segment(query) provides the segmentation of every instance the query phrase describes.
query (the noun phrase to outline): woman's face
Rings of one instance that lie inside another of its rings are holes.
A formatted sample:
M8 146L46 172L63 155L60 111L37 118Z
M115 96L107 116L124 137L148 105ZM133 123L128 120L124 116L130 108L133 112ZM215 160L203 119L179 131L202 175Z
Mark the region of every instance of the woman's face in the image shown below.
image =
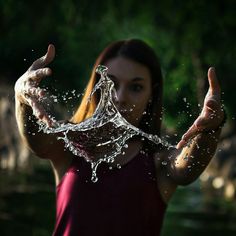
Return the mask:
M113 80L117 94L117 98L112 99L119 111L126 120L134 126L138 126L143 114L152 95L151 92L151 75L149 69L145 66L139 63L127 58L119 56L115 58L111 59L104 65L108 67L108 74L109 78Z

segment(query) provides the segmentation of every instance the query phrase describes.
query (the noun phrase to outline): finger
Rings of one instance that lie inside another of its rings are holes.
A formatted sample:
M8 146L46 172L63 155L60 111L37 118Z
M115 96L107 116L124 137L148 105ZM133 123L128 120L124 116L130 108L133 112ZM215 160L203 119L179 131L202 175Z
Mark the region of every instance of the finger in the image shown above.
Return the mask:
M221 111L221 105L220 101L216 98L212 98L214 99L208 99L205 104L205 106L203 110L205 115L208 116L214 115L215 114L220 111Z
M52 74L52 72L50 68L41 68L43 69L39 69L29 72L30 73L26 76L30 79L39 83L42 79L44 77L48 76Z
M184 140L182 138L176 146L177 149L179 149L185 146L187 142Z
M217 128L221 123L224 117L224 110L219 106L216 108L210 109L212 108L207 107L208 111L204 114L207 114L204 116L200 116L195 122L195 124L201 132L203 130L208 130Z
M38 87L37 88L35 87L28 87L30 88L26 89L24 94L27 94L28 96L35 97L39 99L42 99L45 94L46 91L45 90Z
M33 113L38 119L42 119L46 114L46 112L44 108L40 105L38 100L34 97L29 97L28 100L29 104L31 107L33 111Z
M51 127L52 126L54 121L50 117L45 110L42 105L40 105L39 101L34 97L28 97L28 99L27 100L33 111L33 115L38 119L43 121L43 122L47 124L47 126Z
M207 119L203 117L199 117L194 123L198 132L199 133L210 128L212 125L213 124L214 124L213 120L215 116L213 113L208 119Z
M187 131L182 137L181 139L184 141L181 141L187 143L188 141L194 137L199 133L201 129L198 128L195 124L195 122Z
M47 52L44 56L40 58L33 62L33 63L29 69L30 70L36 70L40 68L44 67L51 62L52 62L55 56L55 48L53 44L50 44L48 47Z
M219 100L218 102L218 99L214 97L215 98L211 98L207 100L205 104L207 109L212 112L216 112L217 110L221 108L221 104Z
M219 95L220 93L220 87L216 74L215 69L214 67L210 67L208 71L208 77L209 85L209 89L212 95Z

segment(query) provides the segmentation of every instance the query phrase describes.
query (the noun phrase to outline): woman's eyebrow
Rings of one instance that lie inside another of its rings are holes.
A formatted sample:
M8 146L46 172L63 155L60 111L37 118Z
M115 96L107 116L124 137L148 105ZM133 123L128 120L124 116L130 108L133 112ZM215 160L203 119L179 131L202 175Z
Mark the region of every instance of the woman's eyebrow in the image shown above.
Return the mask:
M132 80L132 82L136 82L143 81L145 79L142 77L134 77Z
M135 77L130 80L133 82L145 81L144 80L144 78L142 77ZM114 80L118 80L118 79L115 75L109 74L107 74L110 79Z

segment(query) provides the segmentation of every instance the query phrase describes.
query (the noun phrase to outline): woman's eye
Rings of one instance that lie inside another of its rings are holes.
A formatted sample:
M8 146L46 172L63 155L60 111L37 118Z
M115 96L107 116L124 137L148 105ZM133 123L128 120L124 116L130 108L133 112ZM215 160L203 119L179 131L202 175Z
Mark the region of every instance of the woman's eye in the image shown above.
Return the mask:
M130 86L130 90L134 92L140 92L143 88L143 86L139 84L134 84Z

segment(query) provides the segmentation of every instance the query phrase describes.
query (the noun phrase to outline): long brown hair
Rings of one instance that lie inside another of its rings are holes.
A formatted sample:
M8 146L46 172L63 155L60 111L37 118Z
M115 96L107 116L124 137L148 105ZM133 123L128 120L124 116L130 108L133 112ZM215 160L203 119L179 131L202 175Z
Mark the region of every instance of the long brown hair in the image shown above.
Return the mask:
M97 75L95 71L97 66L105 64L110 59L120 56L127 58L140 63L147 67L150 71L151 75L152 87L152 101L148 105L146 109L146 114L144 114L142 118L140 123L139 128L145 132L160 135L161 124L162 116L162 94L163 88L162 75L159 61L155 53L151 47L141 40L137 39L129 39L127 40L122 40L114 42L107 46L101 53L98 57L94 65L91 76L89 81L83 98L79 107L72 118L71 117L71 122L78 123L90 117L94 112L99 101L99 94L95 94L92 98L90 102L87 102L89 96L94 86L99 80L99 75Z

